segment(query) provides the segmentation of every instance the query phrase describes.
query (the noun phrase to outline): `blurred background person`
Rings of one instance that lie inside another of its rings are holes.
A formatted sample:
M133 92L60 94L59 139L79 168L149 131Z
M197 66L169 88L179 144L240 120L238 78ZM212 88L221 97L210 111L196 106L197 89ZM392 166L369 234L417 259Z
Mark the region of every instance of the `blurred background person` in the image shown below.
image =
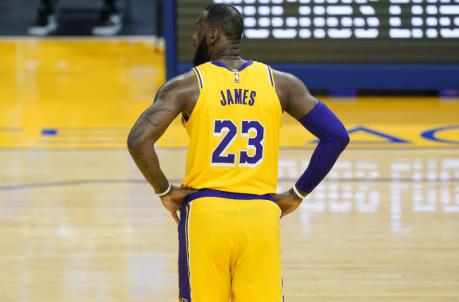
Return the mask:
M120 32L122 28L122 17L116 5L116 0L104 0L104 4L99 14L99 18L96 26L92 30L93 35L109 36L114 35ZM28 31L29 35L43 36L48 35L57 30L58 26L58 23L56 19L56 7L58 0L40 0L40 4L35 21Z

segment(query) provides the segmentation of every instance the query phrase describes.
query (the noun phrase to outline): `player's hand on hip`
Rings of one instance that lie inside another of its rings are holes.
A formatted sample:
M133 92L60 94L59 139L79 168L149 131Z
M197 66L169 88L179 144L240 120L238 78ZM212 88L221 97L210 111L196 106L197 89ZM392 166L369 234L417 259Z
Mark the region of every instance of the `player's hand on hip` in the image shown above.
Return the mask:
M300 205L302 201L302 199L297 196L293 191L294 190L290 190L279 194L274 194L273 197L277 204L280 208L282 212L281 217L282 217L296 210Z
M197 191L193 189L189 188L185 188L173 186L172 185L169 193L161 197L160 198L163 205L171 214L175 221L179 224L179 217L177 213L181 210L183 204L187 196Z

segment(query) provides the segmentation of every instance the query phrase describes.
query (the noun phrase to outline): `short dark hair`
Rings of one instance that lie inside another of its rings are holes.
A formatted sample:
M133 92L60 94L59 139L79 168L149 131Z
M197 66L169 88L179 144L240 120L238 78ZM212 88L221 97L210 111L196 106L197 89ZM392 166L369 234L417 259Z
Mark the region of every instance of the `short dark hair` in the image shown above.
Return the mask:
M207 20L210 24L217 27L222 30L226 37L232 40L237 41L241 39L244 28L244 23L243 18L240 12L234 6L226 4L213 4L206 7L205 10L208 11Z

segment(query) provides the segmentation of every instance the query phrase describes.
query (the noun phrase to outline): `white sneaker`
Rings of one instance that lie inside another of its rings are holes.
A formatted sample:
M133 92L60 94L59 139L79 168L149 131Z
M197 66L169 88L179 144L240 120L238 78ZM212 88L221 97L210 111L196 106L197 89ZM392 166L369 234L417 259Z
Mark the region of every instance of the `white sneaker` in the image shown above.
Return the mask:
M40 11L38 15L37 19L34 23L28 30L29 35L43 36L47 35L56 30L58 26L57 23L56 19L54 14L48 14L44 11Z
M117 34L122 28L122 19L120 14L103 10L97 26L92 29L92 33L95 35L105 36L109 36Z

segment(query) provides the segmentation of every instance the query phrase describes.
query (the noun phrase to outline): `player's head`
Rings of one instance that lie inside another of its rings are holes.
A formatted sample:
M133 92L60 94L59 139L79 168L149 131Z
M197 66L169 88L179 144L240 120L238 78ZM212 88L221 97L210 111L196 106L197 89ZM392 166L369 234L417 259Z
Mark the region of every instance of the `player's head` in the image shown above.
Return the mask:
M206 7L204 11L200 15L195 24L195 31L193 35L193 46L196 48L192 63L196 66L209 61L212 59L212 55L216 49L231 45L238 45L241 39L244 27L243 18L239 11L234 6L225 4L213 4Z

